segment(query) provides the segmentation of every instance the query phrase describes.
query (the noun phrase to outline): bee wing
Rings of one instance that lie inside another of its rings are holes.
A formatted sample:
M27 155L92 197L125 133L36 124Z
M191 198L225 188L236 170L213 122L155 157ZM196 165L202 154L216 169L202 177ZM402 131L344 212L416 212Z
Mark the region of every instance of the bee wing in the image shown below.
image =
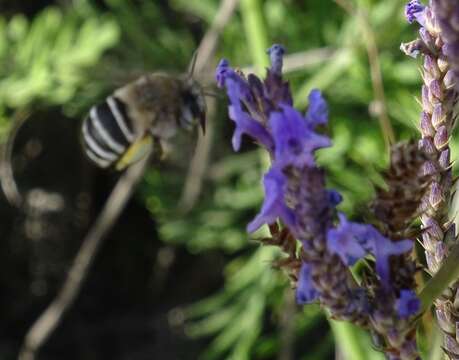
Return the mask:
M131 165L136 162L142 159L149 154L150 154L153 148L153 140L150 135L146 135L132 143L123 155L117 162L115 166L116 170L120 171Z

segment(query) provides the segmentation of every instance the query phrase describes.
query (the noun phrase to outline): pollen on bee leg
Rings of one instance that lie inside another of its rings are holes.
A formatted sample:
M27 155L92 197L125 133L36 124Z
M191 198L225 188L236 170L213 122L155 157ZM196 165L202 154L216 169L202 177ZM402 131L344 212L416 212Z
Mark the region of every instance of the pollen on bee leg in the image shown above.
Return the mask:
M128 149L115 166L116 170L122 170L128 166L140 160L146 156L151 152L153 144L152 137L148 135L134 142Z

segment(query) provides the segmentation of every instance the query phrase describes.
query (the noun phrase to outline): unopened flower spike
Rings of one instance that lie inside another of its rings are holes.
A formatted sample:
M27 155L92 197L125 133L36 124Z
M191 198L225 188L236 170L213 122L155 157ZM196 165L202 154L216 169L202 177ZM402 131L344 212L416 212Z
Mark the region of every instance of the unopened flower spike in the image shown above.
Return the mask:
M422 108L420 127L422 138L419 142L419 150L423 152L428 159L423 166L423 174L432 178L421 205L422 239L426 260L430 273L434 274L439 270L447 256L449 246L448 235L449 229L445 225L449 223L448 208L451 201L452 177L449 142L457 115L455 109L458 101L459 57L459 0L429 0L425 7L417 1L410 1L406 7L407 18L411 23L414 19L422 26L419 30L419 38L415 40L416 46L405 45L404 49L413 49L423 56L422 79L424 83L421 90ZM443 346L447 355L453 359L459 359L459 314L458 300L459 290L457 283L451 285L446 293L435 301L436 313L444 337Z

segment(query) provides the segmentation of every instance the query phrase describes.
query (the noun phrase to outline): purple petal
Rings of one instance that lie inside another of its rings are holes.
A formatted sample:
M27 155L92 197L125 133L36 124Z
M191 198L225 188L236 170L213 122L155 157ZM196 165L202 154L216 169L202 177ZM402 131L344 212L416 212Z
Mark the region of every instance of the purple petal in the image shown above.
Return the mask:
M274 145L273 140L271 136L267 130L258 122L245 112L239 106L229 105L229 115L230 119L236 123L236 127L232 139L232 143L234 151L239 151L241 144L241 139L243 134L246 134L258 141L263 145L270 151L273 151Z
M421 304L420 299L417 297L415 292L411 290L401 290L399 299L397 299L396 305L396 309L398 313L401 318L408 318L416 314L420 310Z
M373 247L372 252L376 259L376 271L385 287L390 287L390 267L389 260L390 256L395 255L401 255L411 250L413 246L413 242L410 240L392 241L379 233L379 232L374 229L372 243L373 241Z
M317 89L315 89L310 92L309 97L309 106L305 116L307 124L314 128L318 125L326 125L328 121L328 107L326 102L322 96L321 92Z
M361 244L360 238L366 230L364 225L349 222L346 218L344 214L340 213L339 215L340 223L338 227L334 229L330 229L327 234L327 246L329 251L338 255L346 265L352 266L360 259L364 257L367 253L366 248Z
M228 60L224 59L221 59L219 63L216 70L216 79L218 87L223 88L225 84L225 80L228 72L230 69Z
M281 76L282 72L283 60L283 56L285 52L285 48L281 45L277 44L273 44L267 51L270 57L271 63L271 71L275 74Z
M270 56L271 63L271 67L268 69L266 78L264 80L264 85L265 89L264 93L266 98L274 105L271 110L278 108L280 104L293 105L293 101L288 83L282 79L283 56L285 52L283 45L275 44L267 51Z
M303 262L299 275L298 283L296 291L296 299L297 303L301 305L305 304L310 303L318 298L319 294L315 288L312 282L310 268L308 264L304 263Z
M335 207L342 202L343 198L341 194L338 191L334 190L327 190L327 194L329 203L332 207Z
M241 103L252 103L253 101L252 95L247 81L240 76L232 70L228 69L224 77L224 83L227 89L227 93L231 104L235 106L241 107Z
M405 7L405 15L407 20L410 24L416 21L422 26L426 25L425 24L425 9L426 7L417 0L411 0Z
M250 234L255 231L264 224L272 224L279 218L288 226L293 226L295 222L293 211L286 206L284 198L285 197L286 179L285 175L277 168L271 168L269 172L265 174L264 179L265 196L261 211L252 222L248 225L247 230Z
M320 148L330 146L330 139L324 136L316 134L315 132L308 128L305 121L299 112L290 106L282 106L282 112L273 112L270 117L270 124L275 144L275 160L278 165L282 167L289 165L299 167L315 165L314 156L314 151Z
M412 249L413 243L411 240L392 241L384 236L371 225L349 222L343 214L339 214L340 223L337 228L329 230L327 234L327 246L330 251L337 254L343 261L347 265L353 265L357 260L362 258L368 254L374 254L376 261L376 271L380 278L382 283L386 288L390 286L390 267L389 260L390 256L404 254Z

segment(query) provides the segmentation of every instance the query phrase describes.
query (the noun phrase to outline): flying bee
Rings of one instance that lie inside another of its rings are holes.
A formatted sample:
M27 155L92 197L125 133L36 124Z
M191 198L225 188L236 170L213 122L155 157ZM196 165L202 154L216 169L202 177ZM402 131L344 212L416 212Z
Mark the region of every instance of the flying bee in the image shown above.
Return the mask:
M206 109L205 95L202 85L192 77L195 57L192 63L191 70L188 74L174 75L159 72L145 75L130 83L116 90L102 103L92 107L83 122L82 129L83 146L89 159L101 168L113 167L117 170L121 170L144 157L157 144L162 151L167 145L167 141L175 135L179 129L190 130L199 123L204 133Z

